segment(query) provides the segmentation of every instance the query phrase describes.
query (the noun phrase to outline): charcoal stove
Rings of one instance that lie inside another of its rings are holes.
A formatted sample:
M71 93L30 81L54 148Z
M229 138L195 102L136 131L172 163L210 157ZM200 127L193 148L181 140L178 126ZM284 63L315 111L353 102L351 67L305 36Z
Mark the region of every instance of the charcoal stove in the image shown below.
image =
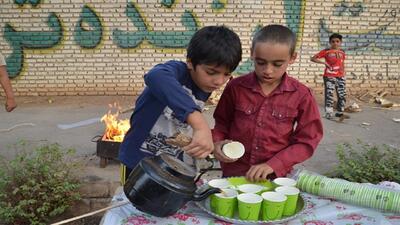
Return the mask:
M118 158L119 148L121 144L121 142L117 142L112 140L106 139L106 135L105 134L102 136L97 136L92 139L92 141L97 143L96 146L96 155L101 158L100 159L100 167L103 168L107 166L109 160L115 160L119 161Z

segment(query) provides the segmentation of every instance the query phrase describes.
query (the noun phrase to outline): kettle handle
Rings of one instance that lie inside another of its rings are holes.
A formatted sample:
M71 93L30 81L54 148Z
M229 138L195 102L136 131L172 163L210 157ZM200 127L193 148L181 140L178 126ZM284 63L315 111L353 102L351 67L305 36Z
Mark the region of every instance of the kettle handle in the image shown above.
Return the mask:
M193 195L191 200L196 201L201 201L205 199L212 194L219 193L223 192L222 191L221 189L217 188L211 188L207 189L201 193L196 193L196 191Z

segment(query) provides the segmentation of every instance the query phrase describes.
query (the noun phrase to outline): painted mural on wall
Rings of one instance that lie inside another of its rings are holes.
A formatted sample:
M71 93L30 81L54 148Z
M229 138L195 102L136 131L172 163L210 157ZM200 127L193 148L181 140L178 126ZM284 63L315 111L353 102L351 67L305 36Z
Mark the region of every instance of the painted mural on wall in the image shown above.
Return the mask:
M168 31L156 32L149 25L145 23L145 13L140 11L136 4L132 2L128 2L126 6L125 14L137 29L137 31L124 31L118 28L112 29L112 39L114 44L120 48L125 49L136 48L145 40L154 46L160 48L186 48L191 37L200 27L198 20L190 10L186 10L181 17L181 22L186 31L182 32ZM47 49L52 48L60 44L64 34L64 28L61 21L56 13L49 13L47 25L52 31L45 32L23 31L17 31L10 23L6 22L4 33L4 38L13 49L12 54L6 57L8 74L13 78L21 74L24 66L24 50L29 49ZM95 12L95 8L88 5L84 5L77 23L73 32L75 44L84 49L89 49L96 48L102 41L104 33L104 28L101 19L101 15ZM288 26L297 33L300 34L302 25L301 26L305 0L291 1L293 0L284 0L285 13ZM221 13L228 3L227 0L214 0L210 6L215 13ZM14 3L23 8L25 4L30 4L36 8L40 7L40 0L14 0ZM238 73L248 71L253 67L249 59L236 69ZM162 7L173 8L175 1L167 0L163 0L159 2ZM257 24L254 29L255 32L261 25Z
M369 27L377 26L379 28L366 31L357 31L351 30L350 33L343 33L344 43L343 49L347 52L367 50L370 51L377 49L385 51L400 50L400 34L387 34L388 28L394 23L400 21L400 10L395 4L392 9L388 9L379 17L377 21L370 23ZM361 13L365 10L365 6L361 2L353 3L347 3L344 0L335 7L333 14L340 17L359 17ZM320 19L320 41L323 45L327 45L329 37L334 31L329 28L327 19Z
M146 22L146 12L141 11L135 3L128 1L125 7L125 14L137 31L128 31L118 28L111 28L111 37L113 44L122 49L131 49L140 48L141 43L145 41L155 47L160 48L185 49L191 37L200 27L201 18L197 18L190 9L186 9L179 19L186 31L156 31ZM4 37L12 49L12 53L6 58L8 70L10 77L16 77L20 75L24 66L24 50L31 49L50 49L62 44L66 29L57 13L50 12L46 24L40 25L49 27L51 31L17 31L10 22L5 21ZM352 30L343 34L345 40L344 49L349 53L360 51L378 51L383 52L388 51L400 53L400 34L387 33L388 28L399 21L400 10L393 5L393 9L388 9L380 16L378 21L374 22L378 28L365 31ZM82 49L93 49L99 47L105 35L105 28L102 22L102 15L96 12L96 8L86 4L81 9L78 22L73 28L74 43ZM283 0L284 16L286 23L298 36L298 45L301 44L304 26L304 19L306 0ZM352 2L344 0L337 2L332 10L332 15L345 18L359 17L369 8L362 2ZM331 21L326 17L319 20L319 46L326 46L330 34L337 31L330 28ZM214 13L224 13L224 9L229 4L227 0L213 0L209 6ZM36 9L40 9L41 0L14 0L14 4L22 7L29 5ZM240 74L250 71L253 67L250 59L245 59L235 71ZM176 1L170 0L160 0L158 6L173 10ZM263 24L253 24L252 33L256 32ZM352 78L360 78L355 73ZM386 72L388 77L390 73Z

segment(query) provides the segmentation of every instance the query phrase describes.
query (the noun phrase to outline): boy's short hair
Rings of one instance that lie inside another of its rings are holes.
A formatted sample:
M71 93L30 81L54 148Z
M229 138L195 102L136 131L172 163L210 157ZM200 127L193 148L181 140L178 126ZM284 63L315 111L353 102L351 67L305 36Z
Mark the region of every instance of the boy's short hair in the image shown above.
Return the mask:
M341 41L342 41L342 35L341 35L337 33L332 33L334 34L330 35L329 40L330 43L332 39L337 38Z
M296 36L288 27L281 25L275 24L271 24L273 25L267 25L262 28L257 32L255 34L252 41L252 51L254 50L256 43L261 42L268 42L270 41L276 43L286 44L290 46L290 54L293 55L295 51L296 43Z
M187 48L187 57L195 69L196 65L203 64L220 66L222 65L227 67L231 72L235 70L242 58L242 49L240 39L238 35L234 32L228 28L224 26L205 26L196 32L191 39Z

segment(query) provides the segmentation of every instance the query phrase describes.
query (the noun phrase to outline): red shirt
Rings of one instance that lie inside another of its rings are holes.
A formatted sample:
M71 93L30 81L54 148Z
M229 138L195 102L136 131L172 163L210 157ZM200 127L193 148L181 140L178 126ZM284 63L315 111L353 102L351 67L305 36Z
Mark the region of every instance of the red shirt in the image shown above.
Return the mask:
M214 112L215 126L212 132L214 141L228 139L241 142L245 147L245 155L234 163L221 163L224 176L244 176L249 169L251 165L266 163L272 168L278 177L284 176L291 170L293 165L304 161L312 156L323 135L323 129L317 104L309 88L285 74L279 86L268 96L264 95L254 72L234 79L228 83Z
M324 58L327 64L328 63L332 68L332 70L326 67L324 71L324 76L331 77L343 77L344 75L344 67L345 53L343 50L339 49L338 50L332 49L324 49L314 56L315 57L319 59L320 58Z

